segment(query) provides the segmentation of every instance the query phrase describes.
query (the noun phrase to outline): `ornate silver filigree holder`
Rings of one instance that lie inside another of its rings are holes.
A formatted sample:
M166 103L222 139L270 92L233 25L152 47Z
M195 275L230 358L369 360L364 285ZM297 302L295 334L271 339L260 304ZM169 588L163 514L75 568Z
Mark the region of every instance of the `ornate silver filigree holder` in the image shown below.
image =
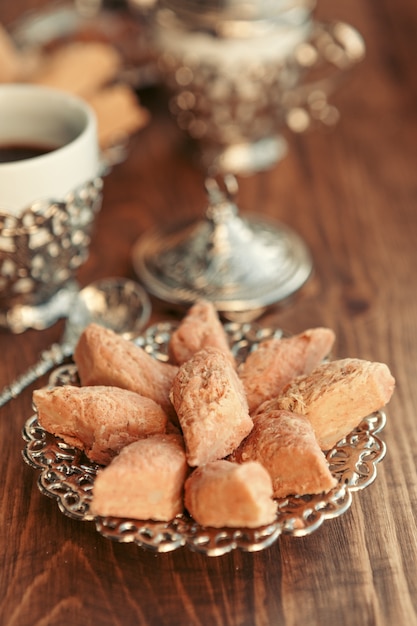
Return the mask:
M43 329L49 326L59 318L67 315L72 301L79 288L75 277L77 269L85 262L88 256L91 233L95 216L101 206L102 194L102 177L97 177L69 194L61 201L40 201L27 208L19 217L0 211L0 326L19 333L29 328Z
M314 119L330 125L337 119L337 110L328 103L327 96L347 69L362 58L364 51L363 39L352 27L339 22L328 25L316 23L312 16L312 2L308 0L249 0L243 3L235 0L161 0L156 3L150 22L162 79L170 93L170 107L180 127L196 141L200 164L208 174L209 204L204 221L190 226L170 227L149 233L138 242L132 255L135 270L150 292L168 302L187 306L201 296L212 300L220 312L248 313L252 318L267 305L283 300L301 288L310 276L313 264L309 251L298 235L279 223L268 222L258 216L240 217L231 197L230 174L252 174L276 164L286 154L285 127L302 132ZM221 195L218 189L213 190L212 176L226 176L226 193Z

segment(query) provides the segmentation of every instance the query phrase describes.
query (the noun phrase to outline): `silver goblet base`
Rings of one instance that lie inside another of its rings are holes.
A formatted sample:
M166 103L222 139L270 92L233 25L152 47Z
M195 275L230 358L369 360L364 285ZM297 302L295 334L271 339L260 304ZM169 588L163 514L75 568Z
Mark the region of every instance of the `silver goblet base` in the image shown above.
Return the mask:
M139 239L133 249L133 265L136 273L150 293L162 300L180 306L187 306L199 299L211 300L220 314L229 319L253 320L268 306L286 299L300 289L311 275L313 265L311 255L303 240L293 231L281 223L257 216L240 216L236 206L210 178L208 182L209 204L205 219L172 229L155 229Z

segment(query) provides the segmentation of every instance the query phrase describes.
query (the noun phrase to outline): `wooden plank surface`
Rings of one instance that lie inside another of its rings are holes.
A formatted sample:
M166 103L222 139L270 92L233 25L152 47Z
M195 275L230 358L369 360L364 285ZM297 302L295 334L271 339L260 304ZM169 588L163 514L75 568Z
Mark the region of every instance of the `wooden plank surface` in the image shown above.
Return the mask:
M416 272L417 210L417 4L412 0L354 0L336 3L326 0L317 7L321 19L341 18L358 28L366 40L367 56L333 98L341 112L341 121L330 133L318 130L291 137L289 155L272 170L240 180L239 202L242 212L253 211L282 220L302 235L312 251L316 273L299 297L285 307L274 307L263 316L262 324L280 326L294 333L315 325L326 325L336 330L338 356L353 356L388 363L398 382L383 435L388 451L373 485L354 496L352 508L339 519L328 521L316 532L306 538L281 537L273 546L259 553L234 552L215 559L184 550L158 555L133 546L114 543L98 535L92 524L74 521L61 514L55 502L41 495L36 485L37 473L22 462L21 427L31 413L31 389L0 410L1 474L0 523L0 623L5 626L134 626L375 626L412 626L417 623L417 467L417 283ZM141 97L152 113L152 123L132 140L127 161L114 169L105 181L103 208L98 218L89 261L79 274L82 284L104 275L133 275L129 251L139 235L155 224L203 214L205 202L202 173L197 170L182 147L183 138L165 112L160 93L148 93ZM63 321L45 331L13 336L1 331L0 387L32 364L42 350L61 337ZM0 1L0 22L8 24L27 9L44 3L31 0ZM154 303L153 321L174 317L170 307Z

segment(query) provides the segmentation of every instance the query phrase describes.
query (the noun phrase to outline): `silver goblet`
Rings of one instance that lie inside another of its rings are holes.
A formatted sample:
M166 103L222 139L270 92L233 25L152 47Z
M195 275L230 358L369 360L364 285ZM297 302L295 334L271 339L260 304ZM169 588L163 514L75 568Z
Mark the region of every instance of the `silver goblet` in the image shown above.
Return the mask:
M232 197L237 192L235 175L252 174L273 166L285 155L287 147L283 134L284 130L303 131L314 119L332 125L339 113L328 101L328 96L348 69L363 57L364 45L361 36L349 25L339 22L324 24L315 22L311 0L161 0L154 4L149 20L161 77L170 94L170 108L180 128L196 141L201 165L207 173L208 207L204 219L188 227L161 229L148 233L138 241L133 253L134 268L151 293L170 303L187 305L199 298L211 299L219 311L227 315L246 312L252 318L270 304L283 300L301 288L310 276L313 264L309 251L298 235L282 224L268 221L258 216L241 217ZM223 177L225 181L224 190L215 181Z

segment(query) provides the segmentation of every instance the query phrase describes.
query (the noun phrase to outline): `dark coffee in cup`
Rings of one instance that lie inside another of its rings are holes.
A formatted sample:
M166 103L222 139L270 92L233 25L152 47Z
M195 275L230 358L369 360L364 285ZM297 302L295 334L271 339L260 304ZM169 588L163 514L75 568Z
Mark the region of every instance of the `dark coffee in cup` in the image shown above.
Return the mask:
M38 144L10 143L11 144L0 145L0 163L14 162L41 156L50 152L51 152L57 148L55 146Z

